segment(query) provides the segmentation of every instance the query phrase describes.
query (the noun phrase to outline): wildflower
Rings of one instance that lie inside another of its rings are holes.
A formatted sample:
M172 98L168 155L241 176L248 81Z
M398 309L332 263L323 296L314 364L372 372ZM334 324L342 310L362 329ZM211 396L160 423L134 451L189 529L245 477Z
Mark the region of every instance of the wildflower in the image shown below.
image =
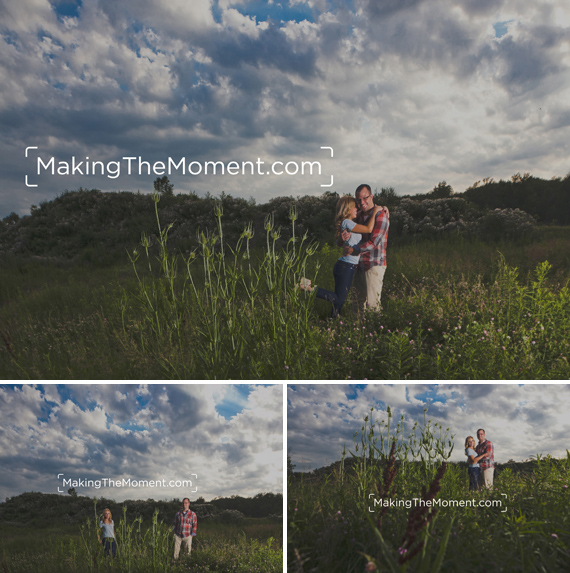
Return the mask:
M376 565L372 562L367 562L364 569L365 572L372 572L377 570Z
M558 539L558 535L554 533L550 535L553 536L551 537Z

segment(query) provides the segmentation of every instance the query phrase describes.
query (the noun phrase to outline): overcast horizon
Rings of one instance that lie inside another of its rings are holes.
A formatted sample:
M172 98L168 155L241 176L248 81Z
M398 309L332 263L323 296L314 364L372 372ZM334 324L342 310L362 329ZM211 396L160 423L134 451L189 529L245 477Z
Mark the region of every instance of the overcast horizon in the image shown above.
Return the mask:
M570 434L570 384L499 384L350 384L288 385L287 430L287 450L296 471L308 471L329 465L341 459L343 447L354 452L354 432L360 432L365 416L370 415L370 408L374 407L373 420L387 420L386 407L390 407L393 413L392 424L394 428L403 413L407 430L416 422L424 423L424 408L428 407L427 418L434 423L438 422L454 434L454 449L449 461L465 461L464 442L468 435L475 437L478 428L485 428L487 438L495 445L495 461L502 464L510 460L525 461L538 454L565 458Z
M277 196L319 195L326 191L350 194L363 181L378 189L392 186L399 195L428 192L444 180L459 193L482 178L507 179L519 172L547 179L570 173L570 5L562 0L282 0L208 0L160 2L156 0L8 0L0 4L0 151L3 160L0 176L0 219L12 212L29 215L31 207L75 188L151 192L158 172L138 174L138 158L149 163L195 161L195 171L207 161L264 161L263 175L190 175L176 171L169 176L175 193L230 194L263 203ZM273 161L281 172L290 161L290 172L304 161L321 163L321 174L288 176L270 173ZM137 169L128 176L124 157L134 157ZM38 166L38 156L47 164L52 157L54 173ZM73 161L83 163L74 175L56 174L73 170ZM114 161L120 161L121 175L112 176ZM92 176L94 160L104 172Z
M91 488L80 482L75 489L78 495L103 497L119 501L130 499L214 498L235 496L252 497L259 493L283 493L283 390L281 385L185 384L162 384L58 384L0 385L0 501L24 492L65 493L76 484L62 480L94 480ZM134 487L133 480L159 480L158 487ZM131 487L114 485L131 478Z

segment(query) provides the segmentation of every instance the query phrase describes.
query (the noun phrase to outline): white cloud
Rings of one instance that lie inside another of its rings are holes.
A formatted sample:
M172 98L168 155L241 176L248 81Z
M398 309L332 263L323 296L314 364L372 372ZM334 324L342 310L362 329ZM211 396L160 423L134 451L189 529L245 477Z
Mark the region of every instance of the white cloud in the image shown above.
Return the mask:
M208 499L218 496L235 495L251 496L263 491L282 492L282 386L251 387L250 399L241 397L230 385L80 385L57 387L47 385L42 388L25 385L20 388L6 386L0 389L0 408L2 419L0 430L0 455L2 459L1 498L30 490L56 492L58 485L56 475L63 472L67 478L104 479L140 479L191 480L198 486L198 494ZM144 490L127 489L77 492L92 495L102 495L119 500L131 498L173 498L188 493L180 489ZM221 401L241 412L227 420L214 410Z
M393 428L403 413L408 430L417 421L423 424L424 408L428 407L427 418L452 430L455 445L451 461L463 461L463 442L468 435L475 436L478 428L485 428L488 437L495 445L495 460L501 464L512 458L519 462L539 453L561 457L565 456L567 445L566 437L570 429L567 413L570 406L570 385L515 384L495 385L389 385L371 384L357 392L354 400L346 396L354 396L355 389L349 385L336 385L296 386L288 392L289 407L288 416L288 450L299 472L329 464L340 459L343 445L354 452L353 434L361 430L364 417L370 414L370 408L375 407L372 417L376 420L387 420L385 406L391 406Z
M296 10L305 3L282 4L278 21L269 21L248 2L158 2L150 0L115 3L104 0L84 2L76 18L59 18L46 0L27 0L2 8L0 76L3 88L0 98L0 150L8 166L3 172L3 188L18 191L0 196L0 217L15 209L24 214L31 204L53 197L64 188L99 187L105 190L152 190L152 177L45 179L37 190L23 187L29 165L22 156L29 144L64 159L73 153L113 161L124 155L144 155L154 161L167 157L212 160L321 160L320 145L333 146L336 158L325 169L335 177L334 191L349 192L364 180L376 187L394 186L398 193L425 192L444 179L458 191L485 177L508 178L517 171L544 177L566 174L570 125L570 42L568 38L569 4L561 0L537 1L452 0L337 3L326 10L324 2L308 2L314 17L297 22L293 16L287 21L287 10ZM174 174L175 191L225 191L262 202L276 195L321 194L321 179L306 177L192 178ZM508 32L497 39L494 24L508 22Z

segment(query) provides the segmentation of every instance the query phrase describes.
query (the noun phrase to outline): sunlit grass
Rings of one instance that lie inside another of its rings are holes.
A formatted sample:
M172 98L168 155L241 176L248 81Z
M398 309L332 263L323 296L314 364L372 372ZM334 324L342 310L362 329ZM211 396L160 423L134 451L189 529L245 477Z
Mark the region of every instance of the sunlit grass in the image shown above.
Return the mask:
M218 237L204 237L200 249L184 261L155 246L135 262L138 280L125 254L125 265L102 268L21 261L4 262L0 287L0 373L4 379L143 379L147 378L318 379L522 379L569 378L569 327L567 282L570 277L570 233L568 228L542 228L541 239L529 244L506 242L494 245L468 240L431 240L389 248L381 314L370 314L361 319L348 299L340 319L329 322L330 304L294 289L299 276L306 275L325 288L333 287L332 270L339 251L325 244L316 251L298 238L283 245L277 238L279 231L268 220L266 249L248 250L247 224L240 244L223 246L223 217L220 213Z

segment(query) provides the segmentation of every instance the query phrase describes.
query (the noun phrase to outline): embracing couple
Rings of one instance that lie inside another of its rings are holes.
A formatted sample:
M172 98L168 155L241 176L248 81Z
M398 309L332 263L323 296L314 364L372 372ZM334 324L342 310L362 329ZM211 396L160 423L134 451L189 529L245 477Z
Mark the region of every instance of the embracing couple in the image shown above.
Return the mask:
M468 436L465 441L465 452L468 462L469 490L477 490L481 472L482 474L482 480L486 489L492 489L493 485L494 469L494 447L491 441L486 439L485 430L479 428L477 435L479 442L475 447L475 441L472 436Z
M368 308L379 310L384 275L386 267L386 249L389 225L389 212L387 208L374 205L374 199L370 186L362 183L355 191L355 198L348 196L341 197L337 203L335 219L337 245L343 247L343 252L333 269L335 288L334 292L312 285L310 280L302 278L299 287L308 291L316 290L316 296L332 303L332 317L337 317L347 297L354 277L359 309Z

